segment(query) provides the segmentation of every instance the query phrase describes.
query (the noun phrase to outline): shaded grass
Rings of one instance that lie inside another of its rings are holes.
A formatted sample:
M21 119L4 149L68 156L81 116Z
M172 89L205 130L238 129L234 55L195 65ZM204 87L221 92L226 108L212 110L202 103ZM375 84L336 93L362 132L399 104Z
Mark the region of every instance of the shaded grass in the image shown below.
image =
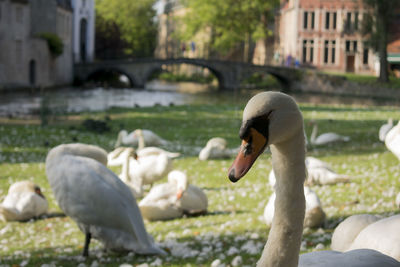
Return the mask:
M230 183L226 174L232 160L199 161L197 157L197 149L205 144L210 137L219 136L226 138L231 148L239 146L238 131L245 99L242 104L204 105L124 109L112 109L105 112L70 114L54 118L47 127L42 127L28 121L24 124L11 120L0 122L0 199L5 195L10 185L16 181L27 179L38 183L49 200L50 212L60 212L46 178L44 167L45 156L50 148L62 143L79 142L99 145L107 150L112 150L118 131L122 128L130 130L138 128L150 129L172 142L166 149L183 152L183 156L174 161L175 168L186 171L193 184L203 188L209 199L209 215L191 218L184 218L161 222L146 222L147 231L171 254L161 259L161 266L208 266L217 258L228 265L237 254L243 257L243 266L254 266L261 252L269 231L260 218L272 190L267 184L267 177L271 167L270 156L267 152L258 160L246 177L236 184ZM378 140L378 129L389 117L400 118L400 111L394 107L358 107L339 105L313 105L302 103L301 107L305 121L306 135L310 136L312 130L309 121L314 120L318 121L320 133L331 131L350 136L353 141L324 147L309 147L308 155L317 157L330 163L334 170L354 177L353 183L312 187L319 195L328 218L325 229L306 229L303 240L302 252L314 250L318 243L328 249L331 235L335 226L348 215L366 212L387 215L398 211L393 201L400 187L400 168L398 160ZM56 217L21 223L17 222L9 223L0 222L0 265L22 264L25 260L30 267L53 263L58 266L76 266L82 262L88 266L95 262L100 266L118 266L125 262L134 265L156 262L157 257L147 257L130 254L120 255L103 252L101 244L95 241L91 245L91 257L87 260L80 258L84 237L70 217ZM86 130L81 124L86 118L101 119L109 117L110 132L100 134ZM172 256L168 242L179 242L196 254L187 258ZM245 250L249 241L258 250L254 253ZM121 168L113 167L113 171L119 173Z

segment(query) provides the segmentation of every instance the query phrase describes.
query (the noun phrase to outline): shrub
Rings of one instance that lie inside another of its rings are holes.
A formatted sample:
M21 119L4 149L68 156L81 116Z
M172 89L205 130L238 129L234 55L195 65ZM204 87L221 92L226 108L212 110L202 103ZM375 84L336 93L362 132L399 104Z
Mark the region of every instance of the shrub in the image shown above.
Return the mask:
M56 57L60 56L63 52L63 45L62 41L58 36L58 35L51 33L43 33L39 34L39 37L47 41L48 47L52 56Z

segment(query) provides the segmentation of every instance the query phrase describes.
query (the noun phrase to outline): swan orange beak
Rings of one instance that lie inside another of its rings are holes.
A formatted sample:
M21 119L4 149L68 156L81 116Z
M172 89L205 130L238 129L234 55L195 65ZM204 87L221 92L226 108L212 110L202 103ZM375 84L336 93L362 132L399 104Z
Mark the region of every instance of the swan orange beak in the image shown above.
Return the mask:
M183 190L182 189L178 189L178 190L176 194L177 200L181 199L181 198L183 194Z
M229 168L228 172L228 176L231 182L236 182L246 174L252 166L260 154L265 150L267 143L267 138L263 135L253 128L250 129L250 134L244 139L242 141L241 147L239 152L231 167Z

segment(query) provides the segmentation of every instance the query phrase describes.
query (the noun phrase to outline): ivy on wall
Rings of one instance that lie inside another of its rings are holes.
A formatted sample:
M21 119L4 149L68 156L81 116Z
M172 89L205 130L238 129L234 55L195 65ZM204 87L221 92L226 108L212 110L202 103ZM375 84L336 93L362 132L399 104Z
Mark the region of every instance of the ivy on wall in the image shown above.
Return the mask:
M58 35L51 33L41 33L37 36L47 41L48 46L51 54L52 54L52 56L56 57L60 56L63 52L63 45L62 41L58 36Z

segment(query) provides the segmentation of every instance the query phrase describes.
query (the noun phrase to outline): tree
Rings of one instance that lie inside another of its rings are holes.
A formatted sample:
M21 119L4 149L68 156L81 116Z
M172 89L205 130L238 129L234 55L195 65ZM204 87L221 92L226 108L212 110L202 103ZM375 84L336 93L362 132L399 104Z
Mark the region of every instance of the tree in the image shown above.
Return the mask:
M96 11L99 17L101 17L100 23L95 26L103 27L101 32L107 32L107 27L111 27L120 32L125 48L124 50L125 54L137 57L146 57L153 56L153 53L156 46L157 26L155 19L156 13L155 9L153 7L156 0L96 0Z
M380 60L380 68L379 81L384 82L388 82L389 80L388 66L387 55L387 48L390 35L390 25L394 18L396 12L400 7L400 0L363 0L366 6L370 8L369 14L365 17L364 21L363 30L363 34L369 36L369 40L370 46L378 52Z
M272 32L267 29L267 24L273 20L274 10L279 4L279 0L184 0L183 3L189 10L183 18L183 25L180 37L184 40L190 40L198 33L206 29L210 29L212 33L210 46L220 53L226 53L232 48L239 43L247 43L251 40L255 41L266 38Z

